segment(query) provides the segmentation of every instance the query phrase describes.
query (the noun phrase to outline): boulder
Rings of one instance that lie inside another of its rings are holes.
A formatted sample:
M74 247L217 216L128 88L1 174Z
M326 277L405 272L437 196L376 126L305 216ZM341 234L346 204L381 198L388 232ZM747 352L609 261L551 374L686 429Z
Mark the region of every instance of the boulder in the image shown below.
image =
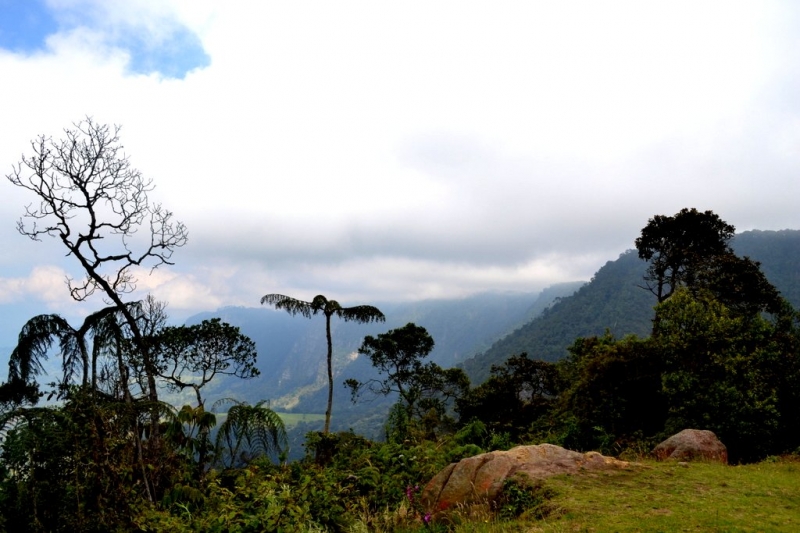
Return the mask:
M670 437L656 446L652 453L658 460L671 459L682 461L695 460L699 459L703 460L718 461L724 464L728 463L727 447L718 439L714 433L708 430L686 429Z
M539 480L554 475L592 470L600 470L629 467L629 463L604 456L596 452L580 453L549 444L519 446L507 451L495 451L471 457L449 465L435 476L424 488L421 501L426 511L436 516L458 505L467 505L495 500L500 495L505 480L516 475L526 476L533 480Z

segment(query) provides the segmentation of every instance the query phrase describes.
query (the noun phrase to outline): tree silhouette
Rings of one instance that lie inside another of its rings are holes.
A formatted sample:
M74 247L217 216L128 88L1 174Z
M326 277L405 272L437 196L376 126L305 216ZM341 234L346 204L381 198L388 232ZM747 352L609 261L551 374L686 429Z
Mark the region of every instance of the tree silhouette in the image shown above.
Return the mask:
M333 396L332 345L331 329L330 325L332 316L336 316L347 322L368 323L374 321L385 322L385 317L381 311L375 307L366 305L344 308L336 300L328 300L324 295L318 295L310 302L300 300L280 294L267 294L261 298L261 304L267 304L272 305L277 309L286 311L293 316L299 314L307 318L322 313L326 319L327 363L327 372L329 385L325 423L323 432L328 433L330 429L330 424Z
M32 155L24 156L6 177L14 185L32 193L39 201L28 205L17 225L18 232L35 241L48 237L56 238L66 247L67 255L75 258L85 273L83 280L67 279L72 299L82 302L98 291L116 307L130 331L134 345L142 357L148 382L149 399L154 403L158 401L154 360L151 356L137 316L123 298L136 288L135 269L148 266L154 269L162 265L172 265L172 253L187 242L188 233L184 224L174 220L171 212L148 198L155 185L130 164L119 138L120 127L97 123L89 116L64 131L65 137L59 141L43 135L31 142ZM154 417L152 430L157 434L159 421Z
M18 381L26 383L44 371L42 361L47 359L50 347L57 341L62 361L63 374L59 385L63 392L74 380L75 374L81 374L81 386L86 387L91 385L91 390L95 391L97 384L97 372L96 365L98 357L112 344L113 340L121 335L120 328L117 318L118 310L114 305L88 315L79 329L73 328L64 318L56 314L37 315L29 320L23 327L18 338L18 342L9 359L9 382ZM90 344L89 337L93 340Z
M673 216L657 215L650 219L635 242L639 257L649 263L645 279L645 287L657 297L659 303L663 302L680 286L693 286L702 270L716 263L720 257L732 254L729 243L735 232L735 227L727 223L711 211L700 212L696 209L685 208Z
M159 377L165 381L168 389L178 392L190 387L195 393L198 406L205 405L200 390L218 375L227 375L247 379L258 376L260 371L255 367L257 355L255 343L249 338L241 333L239 328L223 322L217 317L192 326L170 326L163 329L157 337L158 349Z

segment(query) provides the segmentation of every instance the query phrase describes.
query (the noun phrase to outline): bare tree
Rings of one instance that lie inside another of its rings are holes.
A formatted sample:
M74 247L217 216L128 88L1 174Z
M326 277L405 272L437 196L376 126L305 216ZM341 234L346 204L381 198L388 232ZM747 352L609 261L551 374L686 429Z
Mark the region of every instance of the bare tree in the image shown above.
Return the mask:
M294 316L298 313L307 318L322 312L326 319L327 358L328 394L324 433L329 433L332 409L333 393L332 348L331 323L331 317L335 315L345 321L352 321L358 323L381 322L385 321L385 317L381 311L374 306L364 305L344 308L336 300L328 300L324 295L318 295L310 302L300 300L280 294L267 294L261 298L261 304L274 305L276 309L282 309Z
M22 158L7 177L10 182L35 194L39 201L28 205L17 225L18 232L36 241L47 235L59 239L85 272L84 279L67 279L71 297L81 302L99 290L118 309L130 329L136 348L141 352L150 375L155 375L154 363L150 360L143 333L130 307L123 302L123 295L135 290L134 268L144 266L154 269L165 264L170 265L173 252L187 242L188 234L185 225L174 220L171 212L150 201L148 195L154 188L152 182L131 166L119 139L120 127L100 124L88 117L74 125L74 129L65 129L65 138L57 141L43 135L31 142L33 154ZM150 395L155 394L155 383L150 383Z
M23 157L6 177L13 184L31 192L39 199L27 206L17 226L20 233L38 242L45 236L57 238L67 248L67 255L76 258L86 275L81 279L67 279L71 296L78 301L83 301L99 290L107 301L120 312L123 325L128 327L134 348L141 356L148 383L147 396L154 406L157 402L156 363L150 352L147 339L140 326L141 313L122 299L137 287L134 272L137 267L156 268L165 264L170 265L173 252L187 242L188 234L185 225L173 220L173 214L160 205L151 202L148 195L154 188L152 182L131 166L119 139L120 127L100 124L87 117L64 131L65 137L59 141L43 135L31 142L33 153ZM151 416L151 436L158 441L158 414L154 407ZM141 442L136 436L137 453L146 479ZM120 377L127 376L127 371L120 357ZM148 483L146 489L152 502L152 487ZM131 403L130 393L125 391L126 401Z

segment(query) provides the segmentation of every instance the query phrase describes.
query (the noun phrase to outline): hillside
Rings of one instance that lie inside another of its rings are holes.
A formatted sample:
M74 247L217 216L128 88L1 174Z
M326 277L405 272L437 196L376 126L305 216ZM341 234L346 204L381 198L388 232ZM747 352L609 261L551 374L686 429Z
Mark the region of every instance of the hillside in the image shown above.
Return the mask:
M527 352L530 356L548 361L556 361L567 355L566 349L577 337L599 335L607 329L618 338L630 334L645 336L649 334L655 300L654 295L640 287L647 263L639 259L635 250L629 250L614 261L610 261L597 272L590 283L584 286L573 295L562 299L540 316L497 342L485 352L463 363L463 367L475 384L488 378L491 366L500 364L511 355ZM784 230L780 231L748 231L735 236L731 244L738 255L747 256L761 263L761 267L766 276L795 307L800 307L800 230Z

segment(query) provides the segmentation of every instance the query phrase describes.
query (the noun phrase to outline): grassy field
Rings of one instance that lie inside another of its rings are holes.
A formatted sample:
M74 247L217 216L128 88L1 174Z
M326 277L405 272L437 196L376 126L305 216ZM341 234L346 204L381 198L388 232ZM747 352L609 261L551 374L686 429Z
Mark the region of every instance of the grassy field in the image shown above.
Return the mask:
M511 523L490 521L465 523L457 528L458 533L479 532L493 533L519 531L528 533L575 532L800 532L800 460L777 460L742 466L726 466L709 463L685 463L644 461L630 470L555 477L546 481L546 485L556 491L556 495L550 502L552 513L542 520L521 520Z
M287 430L288 430L301 422L324 421L326 415L321 414L293 413L277 412L283 421Z
M278 412L277 413L284 423L286 430L288 431L300 422L323 421L325 417L324 414L291 413ZM227 418L227 412L215 412L217 426L221 425Z

